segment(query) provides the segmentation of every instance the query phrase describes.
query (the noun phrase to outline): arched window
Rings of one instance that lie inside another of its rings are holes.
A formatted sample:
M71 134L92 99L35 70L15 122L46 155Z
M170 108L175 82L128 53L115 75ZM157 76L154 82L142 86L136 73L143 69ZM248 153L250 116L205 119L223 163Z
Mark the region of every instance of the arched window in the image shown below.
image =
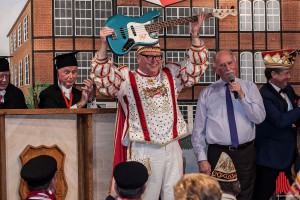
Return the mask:
M240 55L240 75L241 79L247 80L249 81L253 81L253 56L251 52L242 52Z
M255 0L253 3L253 15L254 31L265 31L265 2L261 0Z
M241 0L239 6L240 22L239 21L240 31L251 31L252 29L252 19L251 2L248 0Z
M254 55L255 72L255 83L266 83L266 79L264 73L265 67L262 57L261 52L256 52Z
M270 0L266 2L267 16L267 30L270 31L280 31L280 6L278 1L276 0Z

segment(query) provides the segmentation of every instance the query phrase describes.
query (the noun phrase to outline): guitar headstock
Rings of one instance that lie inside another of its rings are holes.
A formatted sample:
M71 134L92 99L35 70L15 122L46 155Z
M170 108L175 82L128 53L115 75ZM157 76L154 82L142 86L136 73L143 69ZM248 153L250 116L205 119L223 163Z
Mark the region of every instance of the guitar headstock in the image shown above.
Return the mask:
M213 9L212 13L211 13L213 17L215 17L221 19L222 19L228 16L228 15L237 16L238 13L237 10L232 8L233 9Z

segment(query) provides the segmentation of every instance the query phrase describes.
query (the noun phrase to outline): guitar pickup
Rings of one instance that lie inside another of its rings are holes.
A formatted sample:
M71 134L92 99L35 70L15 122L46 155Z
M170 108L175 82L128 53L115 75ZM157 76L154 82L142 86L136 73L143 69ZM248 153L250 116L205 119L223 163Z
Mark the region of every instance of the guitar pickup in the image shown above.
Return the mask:
M130 26L132 32L134 36L137 36L136 32L134 28L134 26Z

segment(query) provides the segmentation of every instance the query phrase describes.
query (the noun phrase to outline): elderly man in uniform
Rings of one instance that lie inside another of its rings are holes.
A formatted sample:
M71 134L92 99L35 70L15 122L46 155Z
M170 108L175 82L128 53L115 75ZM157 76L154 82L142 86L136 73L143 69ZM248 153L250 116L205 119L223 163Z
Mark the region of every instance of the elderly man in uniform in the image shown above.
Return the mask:
M168 63L162 69L162 53L159 45L140 47L137 52L138 69L134 71L129 71L129 68L125 66L118 68L114 66L112 60L107 57L107 44L106 37L112 35L114 30L108 27L104 27L100 32L100 38L101 46L99 50L92 61L92 72L91 76L101 93L119 98L119 109L116 127L115 151L115 158L114 165L125 160L137 160L142 162L151 169L151 174L149 177L143 199L148 200L152 199L156 200L160 197L163 200L170 200L174 199L173 188L183 173L183 168L182 151L177 140L190 134L177 104L177 97L184 87L190 87L199 81L200 77L208 65L207 51L203 42L200 41L199 34L199 30L206 15L200 14L197 21L192 23L191 28L192 44L188 52L188 58L184 59L181 63Z
M78 67L77 60L75 56L78 52L78 51L70 53L64 54L55 57L56 61L57 74L58 78L58 83L52 85L47 88L41 92L39 97L40 99L39 108L86 108L84 107L93 108L97 108L96 101L93 95L93 83L91 80L87 79L83 81L83 86L81 89L84 91L81 91L73 87L77 79L78 71Z
M0 109L27 109L23 92L19 89L10 83L10 77L9 64L8 59L7 61L8 56L0 56Z
M30 192L28 194L26 198L26 200L31 200L35 199L44 200L54 200L56 199L54 194L55 188L55 174L57 170L57 164L56 160L52 157L47 155L41 155L31 159L26 163L23 166L21 170L21 176L27 183L28 188Z

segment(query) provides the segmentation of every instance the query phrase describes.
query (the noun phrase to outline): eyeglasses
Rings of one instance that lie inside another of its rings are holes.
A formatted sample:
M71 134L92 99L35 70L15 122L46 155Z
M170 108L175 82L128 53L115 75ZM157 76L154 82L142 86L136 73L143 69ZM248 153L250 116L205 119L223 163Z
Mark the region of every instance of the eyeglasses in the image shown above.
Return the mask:
M151 55L139 54L145 57L148 61L153 61L155 59L157 61L163 60L162 59L162 55L156 55L158 56Z
M4 78L9 79L9 76L11 75L7 74L0 74L0 80L3 80Z
M224 68L226 68L228 66L233 66L234 65L234 61L228 61L228 62L220 64L219 67Z

